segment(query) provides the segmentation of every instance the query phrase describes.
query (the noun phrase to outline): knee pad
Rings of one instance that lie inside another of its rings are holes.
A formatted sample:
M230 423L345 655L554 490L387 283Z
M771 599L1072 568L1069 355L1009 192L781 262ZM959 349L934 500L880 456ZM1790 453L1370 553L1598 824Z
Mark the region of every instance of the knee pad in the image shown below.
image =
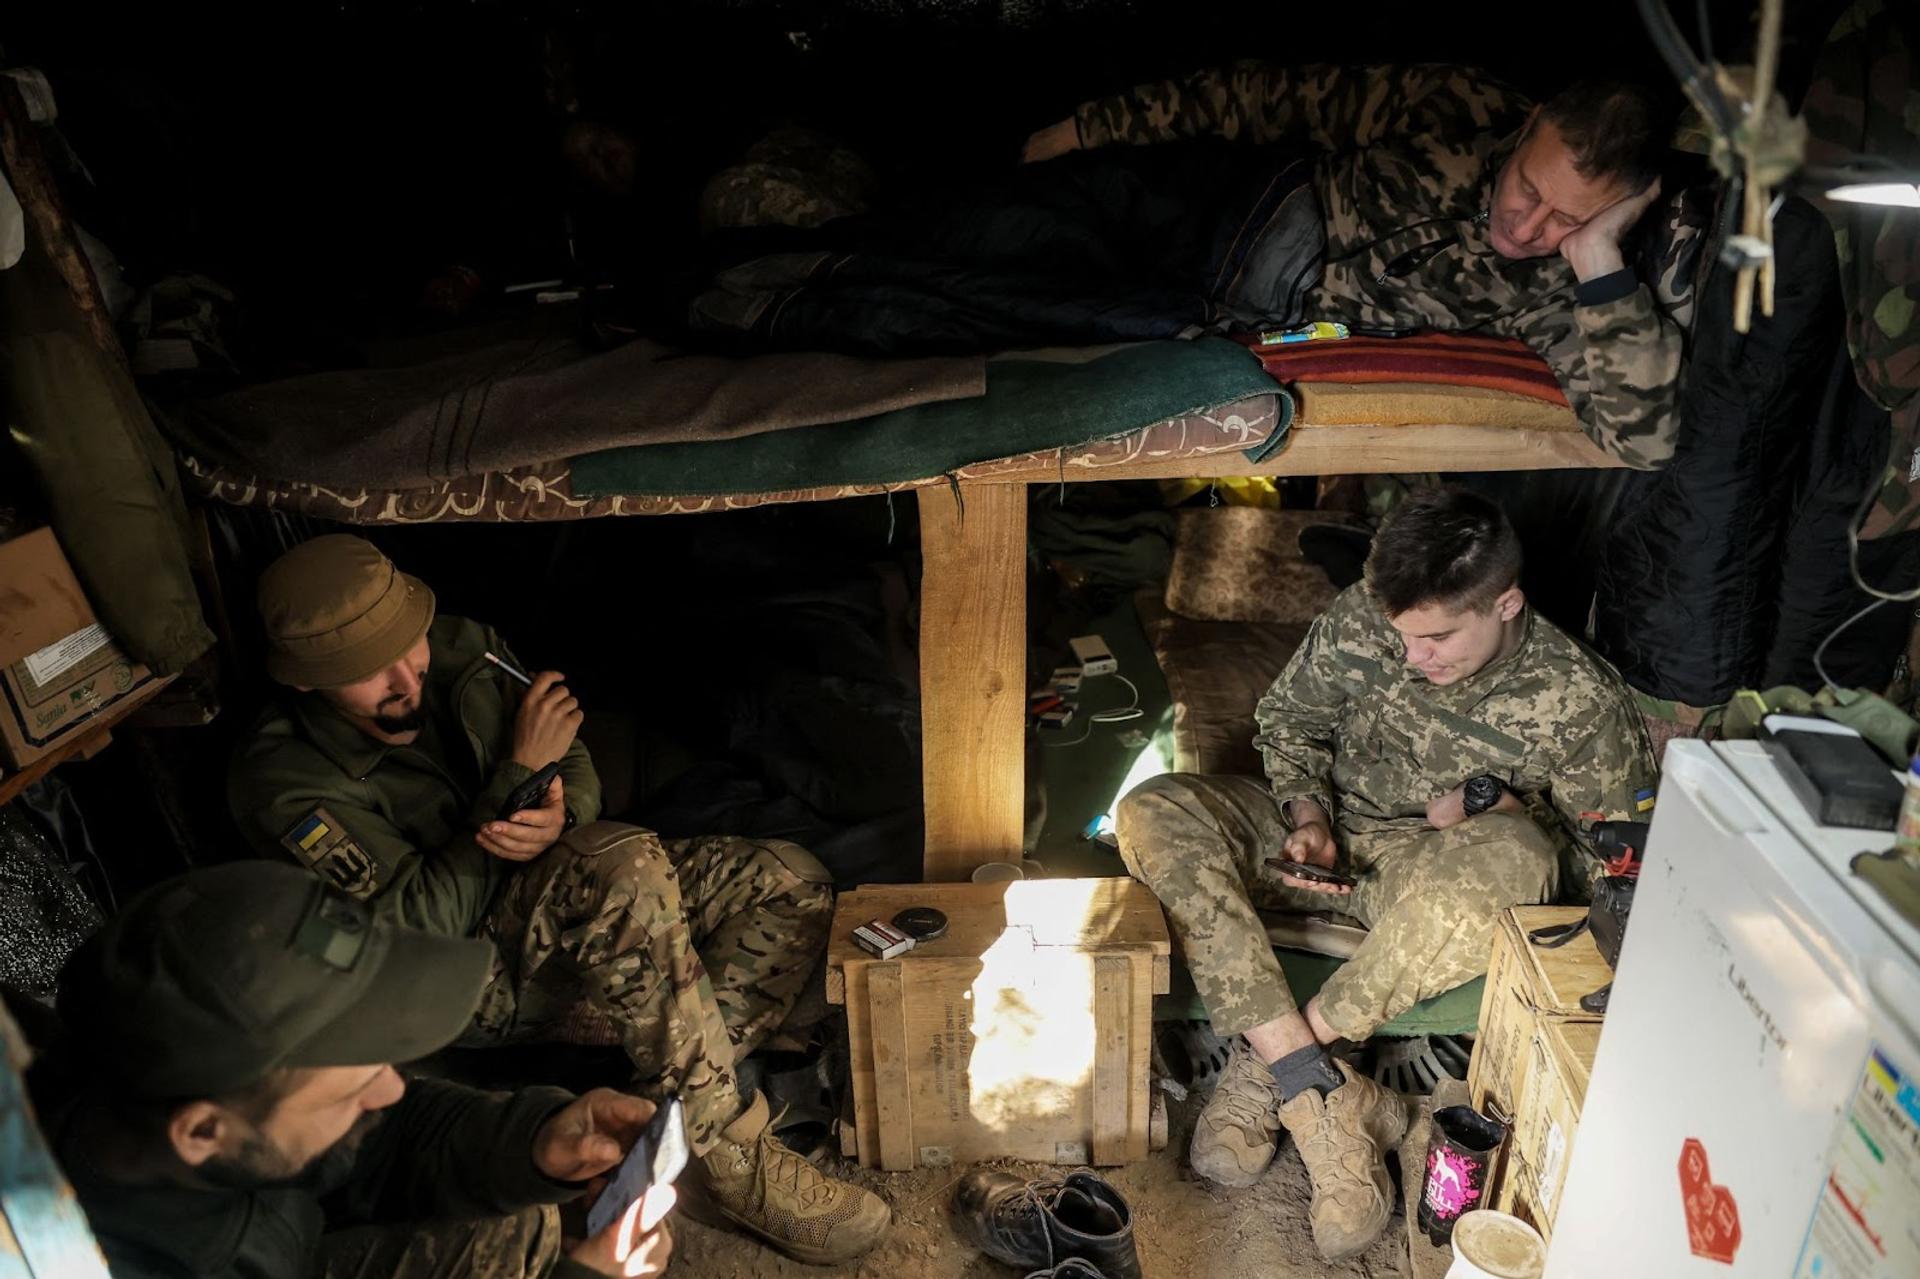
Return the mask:
M596 821L567 832L556 847L565 847L576 856L597 862L596 872L603 875L625 872L642 881L662 880L677 884L674 868L657 835L644 828L621 822Z
M772 855L787 872L804 883L820 885L830 889L834 879L830 870L815 856L798 844L782 840L763 841L760 846Z

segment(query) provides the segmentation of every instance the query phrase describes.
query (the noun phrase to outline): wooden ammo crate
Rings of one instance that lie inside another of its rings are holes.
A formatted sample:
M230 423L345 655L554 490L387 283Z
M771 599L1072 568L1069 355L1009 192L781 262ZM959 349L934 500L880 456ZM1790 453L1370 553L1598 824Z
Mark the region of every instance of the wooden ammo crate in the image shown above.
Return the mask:
M1490 1206L1523 1218L1550 1240L1600 1037L1601 1023L1568 1021L1544 1024L1533 1044L1534 1064L1529 1072L1503 1169Z
M1515 1117L1536 1055L1533 1045L1543 1025L1558 1022L1598 1022L1601 1018L1582 1009L1578 1000L1612 981L1613 972L1599 953L1589 930L1561 947L1549 949L1531 944L1526 933L1547 926L1571 922L1586 917L1586 907L1515 907L1501 913L1494 938L1468 1081L1472 1104L1485 1112L1490 1102L1505 1117Z
M1548 1233L1559 1181L1563 1177L1602 1019L1580 1007L1579 999L1613 981L1613 972L1601 956L1589 931L1558 948L1538 947L1527 938L1529 931L1585 918L1587 907L1515 907L1501 914L1492 949L1468 1083L1471 1104L1482 1112L1511 1122L1512 1132L1489 1181L1487 1206L1522 1215Z
M846 1151L868 1166L896 1170L1005 1157L1068 1164L1116 1165L1148 1154L1151 1107L1148 1079L1153 994L1167 992L1170 942L1161 908L1147 889L1129 878L870 886L840 896L828 956L827 998L848 1010L855 1140ZM874 919L889 920L907 906L932 906L949 916L948 934L892 960L877 960L852 943L853 928Z

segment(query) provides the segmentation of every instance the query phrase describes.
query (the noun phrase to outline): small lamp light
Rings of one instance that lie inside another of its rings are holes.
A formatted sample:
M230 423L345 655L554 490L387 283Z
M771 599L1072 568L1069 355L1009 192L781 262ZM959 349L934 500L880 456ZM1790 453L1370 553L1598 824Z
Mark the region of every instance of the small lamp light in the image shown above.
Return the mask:
M1892 181L1846 183L1831 187L1823 193L1828 200L1863 204L1915 208L1920 210L1920 184Z

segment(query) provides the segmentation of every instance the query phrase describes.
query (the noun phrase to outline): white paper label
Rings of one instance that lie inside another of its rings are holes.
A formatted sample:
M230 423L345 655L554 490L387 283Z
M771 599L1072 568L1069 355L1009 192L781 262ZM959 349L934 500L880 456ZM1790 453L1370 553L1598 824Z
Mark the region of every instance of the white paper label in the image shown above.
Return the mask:
M37 684L46 685L61 674L111 642L111 637L101 624L95 623L26 657L24 663L31 677Z
M1538 1194L1542 1211L1551 1215L1558 1192L1567 1146L1565 1133L1557 1122L1550 1122L1539 1177Z

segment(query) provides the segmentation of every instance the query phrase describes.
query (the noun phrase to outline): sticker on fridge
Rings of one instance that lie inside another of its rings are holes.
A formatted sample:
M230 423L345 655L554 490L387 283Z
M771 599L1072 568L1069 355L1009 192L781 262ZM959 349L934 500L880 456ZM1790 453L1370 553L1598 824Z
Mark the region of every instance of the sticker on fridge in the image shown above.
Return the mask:
M1828 1153L1827 1173L1796 1269L1794 1279L1908 1279L1920 1274L1920 1070L1913 1061L1897 1061L1888 1047L1876 1044Z

